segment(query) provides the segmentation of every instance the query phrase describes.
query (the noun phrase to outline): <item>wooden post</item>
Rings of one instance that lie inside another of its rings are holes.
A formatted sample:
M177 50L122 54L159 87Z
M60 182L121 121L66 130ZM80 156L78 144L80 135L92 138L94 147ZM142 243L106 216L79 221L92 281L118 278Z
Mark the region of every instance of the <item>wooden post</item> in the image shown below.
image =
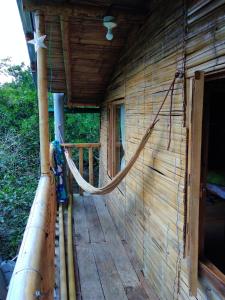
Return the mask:
M67 186L68 194L71 195L71 196L73 200L73 176L67 164ZM69 148L67 149L70 156L72 157L72 150L73 149Z
M190 256L189 276L190 288L190 296L197 296L198 280L198 271L199 249L199 208L200 196L201 174L201 154L202 132L203 105L204 89L204 72L195 72L195 78L193 94L192 115L191 140L191 153L190 188L190 196L189 203L190 207L189 214L189 234Z
M83 148L79 148L79 171L81 175L82 177L83 175ZM80 195L83 195L83 191L80 187L79 192L80 190Z
M91 146L89 149L89 182L92 186L93 184L93 149Z
M71 103L72 91L72 82L71 63L71 58L69 30L69 19L68 15L61 15L60 18L61 31L62 41L63 55L64 63L65 75L67 91L67 103L70 108Z
M47 75L47 49L39 47L37 51L37 84L38 92L39 114L39 121L40 143L40 152L41 174L49 174L50 167L49 160L49 137L48 114L48 98ZM44 23L44 14L40 11L35 12L35 18L36 32L38 37L44 35L45 24Z

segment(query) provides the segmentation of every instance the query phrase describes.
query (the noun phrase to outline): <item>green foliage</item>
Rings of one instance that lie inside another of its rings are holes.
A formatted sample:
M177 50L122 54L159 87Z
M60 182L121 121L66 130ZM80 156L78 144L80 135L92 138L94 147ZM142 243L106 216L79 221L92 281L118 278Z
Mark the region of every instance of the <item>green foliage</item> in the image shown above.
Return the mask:
M11 258L16 255L20 244L37 186L39 177L39 147L38 114L37 96L30 69L22 65L12 65L8 59L0 61L0 73L8 76L13 80L8 83L0 84L0 184L0 255L7 259ZM83 114L78 114L74 115L68 114L65 118L65 140L68 142L99 142L99 115ZM50 117L50 125L51 139L54 139L53 128L53 117ZM96 153L95 162L98 159ZM87 154L85 158L87 161Z
M92 143L99 142L100 123L100 119L99 114L92 114L84 113L82 114L78 113L76 114L69 114L65 116L65 141L72 143L88 143L88 142ZM98 183L98 175L99 157L99 153L96 148L93 152L93 156L94 162L93 160L94 170L94 177L95 185L99 184ZM84 149L84 173L83 175L86 180L88 180L88 149ZM73 149L72 153L73 155L73 159L78 167L79 161L79 154L78 149ZM74 187L76 192L78 192L78 186L75 182Z
M11 65L9 60L5 60L0 63L0 72L5 75L10 76L12 82L0 84L0 155L1 159L0 164L0 242L0 255L5 258L9 258L15 255L22 236L37 184L38 174L38 133L37 97L30 70L22 64L17 66Z
M99 128L100 124L99 119L99 114L87 114L89 113L79 114L79 113L74 115L70 114L66 115L65 118L65 140L66 142L75 143L99 142Z

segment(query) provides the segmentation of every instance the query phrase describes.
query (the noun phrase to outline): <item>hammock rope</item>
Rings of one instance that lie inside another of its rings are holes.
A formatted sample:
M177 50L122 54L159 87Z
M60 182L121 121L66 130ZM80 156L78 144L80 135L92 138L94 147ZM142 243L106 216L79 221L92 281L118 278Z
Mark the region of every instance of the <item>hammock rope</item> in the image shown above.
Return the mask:
M155 126L159 120L158 117L165 103L170 91L171 91L171 99L173 95L175 83L177 78L183 76L180 71L177 71L171 84L152 122L146 131L140 143L135 152L124 169L119 172L108 184L102 187L97 188L93 186L84 179L80 173L73 160L70 154L64 145L64 150L67 163L72 174L74 178L78 184L82 189L88 193L96 195L102 195L107 194L114 190L120 183L124 178L130 170L136 161L151 135ZM171 126L171 119L170 121L170 128ZM170 130L170 136L171 134L171 128ZM171 102L172 104L172 99ZM170 145L170 140L169 143Z

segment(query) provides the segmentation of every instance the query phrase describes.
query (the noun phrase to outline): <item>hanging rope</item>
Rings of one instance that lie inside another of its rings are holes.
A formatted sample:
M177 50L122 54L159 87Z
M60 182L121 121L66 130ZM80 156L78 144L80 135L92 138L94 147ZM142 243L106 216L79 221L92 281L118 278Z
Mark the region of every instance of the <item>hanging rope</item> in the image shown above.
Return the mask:
M64 147L65 156L70 170L79 186L85 191L89 193L99 195L103 195L109 193L115 189L120 183L130 170L136 161L139 156L139 155L145 146L148 140L151 135L154 128L156 124L159 120L158 117L165 103L170 91L173 89L177 78L181 75L179 71L175 73L173 80L165 96L152 122L146 131L136 151L124 169L119 172L107 185L99 188L97 188L88 183L81 175L78 170L69 153L65 146ZM173 98L173 92L172 94L171 98L172 96Z
M170 148L171 141L172 125L172 112L173 102L173 98L174 88L175 82L174 82L171 89L170 104L169 119L169 139L167 149L168 151Z

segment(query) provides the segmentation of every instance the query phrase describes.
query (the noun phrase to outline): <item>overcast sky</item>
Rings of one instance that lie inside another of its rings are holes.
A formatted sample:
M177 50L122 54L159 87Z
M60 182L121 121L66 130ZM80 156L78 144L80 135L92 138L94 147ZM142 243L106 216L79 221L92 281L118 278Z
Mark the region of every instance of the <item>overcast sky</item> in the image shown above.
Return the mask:
M0 45L0 60L7 57L11 57L13 63L18 64L23 62L27 65L29 65L28 51L27 50L26 43L18 10L16 0L5 0L7 1L0 0L0 38L1 36ZM0 76L0 83L6 79Z

